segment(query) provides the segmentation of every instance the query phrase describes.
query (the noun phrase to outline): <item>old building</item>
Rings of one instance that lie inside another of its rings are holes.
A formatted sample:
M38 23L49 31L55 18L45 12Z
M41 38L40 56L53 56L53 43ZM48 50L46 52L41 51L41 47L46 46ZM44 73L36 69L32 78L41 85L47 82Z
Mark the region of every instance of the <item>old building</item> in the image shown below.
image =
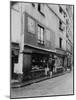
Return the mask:
M67 66L70 66L70 63L73 63L73 33L74 35L73 30L73 6L69 6L71 5L67 6L66 7L67 16L66 23L66 45L67 59Z
M53 71L56 72L57 72L58 68L60 68L64 69L64 64L66 53L66 16L66 6L60 5L45 4L35 3L25 3L11 2L11 75L12 79L15 78L22 79L27 80L25 79L37 78L43 76L44 76L44 70L47 65L48 62L52 63L53 59L55 62L55 66ZM51 69L50 67L49 69Z
M57 67L61 67L64 66L65 55L66 53L65 54L66 50L66 6L64 5L49 5L51 4L48 5L51 12L53 12L54 16L55 17L52 17L54 25L53 26L53 30L55 33L55 48L57 55L56 53L57 57Z

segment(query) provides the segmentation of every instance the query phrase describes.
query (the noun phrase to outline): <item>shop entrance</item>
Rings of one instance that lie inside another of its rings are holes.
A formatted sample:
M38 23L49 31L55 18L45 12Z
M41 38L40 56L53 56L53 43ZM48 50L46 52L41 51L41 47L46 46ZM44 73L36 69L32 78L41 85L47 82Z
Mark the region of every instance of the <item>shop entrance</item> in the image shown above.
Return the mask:
M15 79L16 78L16 74L14 72L14 66L17 62L18 64L18 51L16 50L17 51L13 50L12 49L11 56L11 79Z

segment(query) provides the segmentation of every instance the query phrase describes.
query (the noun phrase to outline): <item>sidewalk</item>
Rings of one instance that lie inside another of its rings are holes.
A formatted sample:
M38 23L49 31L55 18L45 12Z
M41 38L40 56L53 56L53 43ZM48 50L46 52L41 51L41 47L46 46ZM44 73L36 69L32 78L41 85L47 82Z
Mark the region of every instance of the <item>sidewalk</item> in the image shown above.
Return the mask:
M65 74L68 73L67 70L66 72L53 74L51 78L48 76L43 77L36 79L27 81L23 83L15 82L11 83L11 87L13 88L17 88L29 85L35 83L45 80L55 78L53 77L57 77Z

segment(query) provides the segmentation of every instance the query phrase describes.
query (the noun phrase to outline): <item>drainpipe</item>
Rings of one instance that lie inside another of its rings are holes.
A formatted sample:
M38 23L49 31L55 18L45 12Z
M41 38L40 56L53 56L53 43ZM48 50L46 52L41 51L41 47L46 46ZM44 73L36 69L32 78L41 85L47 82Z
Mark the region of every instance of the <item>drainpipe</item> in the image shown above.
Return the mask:
M23 78L23 56L24 44L24 38L23 25L23 16L22 7L22 3L20 3L19 5L20 9L19 7L20 11L20 16L21 26L20 39L20 46L19 59L19 67L18 76L18 80L21 82Z

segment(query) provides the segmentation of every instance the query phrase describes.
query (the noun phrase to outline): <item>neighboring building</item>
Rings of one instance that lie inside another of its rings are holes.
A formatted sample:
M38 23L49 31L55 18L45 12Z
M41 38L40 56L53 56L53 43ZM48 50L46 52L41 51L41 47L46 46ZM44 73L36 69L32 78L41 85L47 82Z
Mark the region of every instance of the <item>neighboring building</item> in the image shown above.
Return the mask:
M44 76L44 69L47 64L48 61L52 62L53 58L55 61L55 65L56 65L55 69L59 68L57 67L64 68L64 63L66 52L66 6L60 5L45 4L35 3L25 3L11 2L11 62L12 66L11 75L12 78L16 78L17 75L17 78L21 79L22 76L24 80L30 78L37 78L43 76ZM56 57L56 61L55 59ZM56 69L55 71L57 71Z
M70 66L70 63L73 63L73 6L69 6L71 5L67 6L66 7L67 16L66 23L66 50L68 58L67 57L67 62L68 62L67 66Z
M57 66L64 66L65 55L66 49L66 6L64 5L50 5L49 3L48 7L49 5L50 11L52 11L54 13L55 19L53 16L52 18L54 25L52 26L54 31L55 31L55 49L57 54L59 54L57 57ZM56 29L55 27L56 25Z

